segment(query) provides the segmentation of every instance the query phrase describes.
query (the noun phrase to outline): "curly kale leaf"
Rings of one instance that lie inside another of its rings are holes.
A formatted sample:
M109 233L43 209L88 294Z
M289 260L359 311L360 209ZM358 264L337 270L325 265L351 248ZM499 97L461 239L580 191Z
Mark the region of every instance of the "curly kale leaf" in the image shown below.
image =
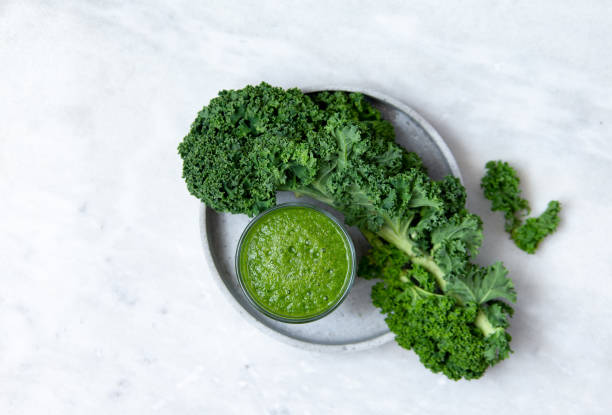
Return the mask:
M432 233L432 255L439 267L446 273L453 271L463 270L465 265L470 257L477 255L483 238L482 229L482 221L478 216L463 212L460 214L455 214L449 218L447 222L435 229Z
M373 248L360 260L359 275L369 279L378 278L382 280L373 287L372 296L374 303L387 315L386 322L394 333L399 344L416 352L425 366L436 372L441 371L452 379L464 378L469 379L480 377L488 367L509 356L512 351L509 345L511 337L505 330L514 309L499 299L515 301L516 296L512 282L506 276L507 272L500 262L485 268L468 263L466 275L456 274L444 276L445 290L441 289L437 279L425 267L415 264L413 258L393 245L385 242L371 233L365 233ZM461 342L452 340L462 338Z
M506 276L508 272L504 267L501 262L497 262L489 267L480 267L470 263L465 272L459 275L452 273L447 277L448 281L446 293L466 303L470 302L478 304L482 304L495 299L504 299L514 302L516 301L516 293L511 279Z
M395 144L395 133L391 123L383 119L381 113L369 103L362 93L348 93L340 91L325 91L309 95L315 104L331 118L340 119L357 125L372 139L371 148L376 164L395 171L416 168L426 172L421 159L413 152L408 152Z
M216 210L254 215L274 205L276 192L279 186L288 183L299 184L311 182L318 169L318 161L313 155L311 143L316 141L317 130L325 123L326 117L313 102L296 89L284 90L263 83L256 87L251 86L235 91L223 91L200 111L188 134L178 148L183 161L183 176L191 193Z
M478 314L478 307L475 303L463 304L450 296L442 295L436 280L426 269L419 265L411 264L409 256L395 247L370 234L368 234L374 248L362 258L359 268L360 276L367 278L378 278L382 279L372 289L373 304L381 309L386 316L385 320L389 327L396 335L396 340L399 345L407 349L412 349L419 357L423 365L434 372L441 372L451 379L471 379L480 377L489 365L493 364L498 355L475 324ZM493 360L487 355L495 356Z
M483 336L473 324L477 314L477 308L474 304L467 306L458 305L451 297L432 295L426 297L411 293L410 283L392 284L386 281L377 283L372 290L373 303L387 315L385 320L390 328L396 335L396 340L399 345L407 349L412 349L419 357L423 365L436 373L442 372L451 379L457 380L462 378L471 379L480 377L489 365L486 353L487 345Z
M561 204L557 201L550 201L547 208L539 217L527 219L525 223L512 231L512 238L518 247L528 253L533 254L542 240L547 236L555 232L559 224L560 220L558 215L561 209Z
M509 305L501 301L491 301L486 304L482 305L481 308L484 312L492 326L496 328L505 328L509 327L509 323L508 318L513 315L514 311Z
M178 148L183 161L183 176L191 193L216 210L254 215L274 205L277 190L304 190L304 194L320 186L336 168L353 170L359 168L361 175L368 175L374 168L384 174L393 174L409 169L424 171L421 160L414 153L408 152L395 144L392 126L359 94L333 93L320 93L310 97L295 89L285 90L262 83L257 86L248 86L240 90L223 91L200 111L188 134ZM348 161L363 159L358 167Z
M489 161L485 166L487 171L481 182L481 187L484 191L485 198L491 201L491 209L494 211L500 211L504 212L505 224L505 231L510 232L520 225L522 218L530 212L529 202L521 197L521 191L519 188L520 180L516 172L507 162L497 161Z

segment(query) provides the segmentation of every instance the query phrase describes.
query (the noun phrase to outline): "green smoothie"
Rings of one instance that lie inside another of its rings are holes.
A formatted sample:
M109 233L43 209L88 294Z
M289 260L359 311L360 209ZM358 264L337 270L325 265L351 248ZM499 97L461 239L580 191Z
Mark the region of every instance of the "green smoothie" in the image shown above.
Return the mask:
M259 218L244 235L240 249L238 263L242 283L252 300L265 310L274 315L290 319L307 319L321 314L332 307L338 302L349 287L353 269L353 262L351 244L341 227L326 215L312 208L303 206L285 206L271 210Z

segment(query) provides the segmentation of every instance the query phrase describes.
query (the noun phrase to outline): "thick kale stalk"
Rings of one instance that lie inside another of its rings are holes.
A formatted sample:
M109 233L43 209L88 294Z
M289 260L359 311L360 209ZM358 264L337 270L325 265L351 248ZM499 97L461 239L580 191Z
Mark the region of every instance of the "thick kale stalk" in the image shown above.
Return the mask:
M465 190L456 177L448 177L441 181L430 180L418 156L395 145L393 127L359 94L323 92L309 97L294 89L288 91L262 84L237 91L224 91L200 112L189 133L178 148L184 162L183 172L189 191L215 210L254 215L276 204L276 191L287 190L325 202L344 213L347 224L357 226L365 233L374 248L361 261L359 272L362 277L382 279L372 291L373 302L387 315L386 321L395 333L399 344L416 352L426 366L453 379L479 377L487 367L508 356L510 336L505 332L512 309L500 300L516 301L513 285L500 262L485 268L470 263L482 243L481 219L465 210Z

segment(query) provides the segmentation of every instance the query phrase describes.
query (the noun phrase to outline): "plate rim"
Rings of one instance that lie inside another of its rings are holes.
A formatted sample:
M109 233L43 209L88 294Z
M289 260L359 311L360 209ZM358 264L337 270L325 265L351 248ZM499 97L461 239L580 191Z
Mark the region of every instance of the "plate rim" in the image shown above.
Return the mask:
M232 294L222 279L212 254L211 246L206 228L208 207L203 203L199 203L199 224L201 241L206 261L217 287L229 301L237 312L244 318L263 333L282 342L291 346L306 350L320 352L335 352L358 351L372 349L387 343L394 339L395 335L391 331L362 341L339 344L330 344L310 342L297 339L281 333L269 327L258 320L244 309ZM463 182L456 159L443 139L430 123L412 108L396 99L378 91L356 86L341 84L343 85L316 85L300 88L304 93L311 93L321 91L332 91L359 92L377 99L393 106L413 118L430 136L445 158L453 175L459 178Z

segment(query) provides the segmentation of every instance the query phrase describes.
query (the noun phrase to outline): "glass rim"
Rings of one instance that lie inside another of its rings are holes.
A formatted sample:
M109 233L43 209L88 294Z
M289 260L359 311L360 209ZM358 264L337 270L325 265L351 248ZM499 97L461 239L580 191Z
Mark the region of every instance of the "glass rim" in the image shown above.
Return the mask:
M357 264L355 248L351 237L344 225L330 212L320 207L309 203L295 202L286 202L274 206L260 213L252 219L243 231L237 245L235 257L235 268L237 279L243 293L249 302L256 310L270 318L285 323L306 323L318 320L328 315L332 312L344 301L353 285L356 275ZM303 207L312 209L323 214L328 218L341 230L344 237L348 244L351 258L350 263L351 268L349 277L343 286L343 292L334 304L315 315L303 317L290 317L274 313L264 307L256 301L248 290L243 280L240 268L240 254L243 242L248 233L255 223L268 214L276 210L288 207Z

